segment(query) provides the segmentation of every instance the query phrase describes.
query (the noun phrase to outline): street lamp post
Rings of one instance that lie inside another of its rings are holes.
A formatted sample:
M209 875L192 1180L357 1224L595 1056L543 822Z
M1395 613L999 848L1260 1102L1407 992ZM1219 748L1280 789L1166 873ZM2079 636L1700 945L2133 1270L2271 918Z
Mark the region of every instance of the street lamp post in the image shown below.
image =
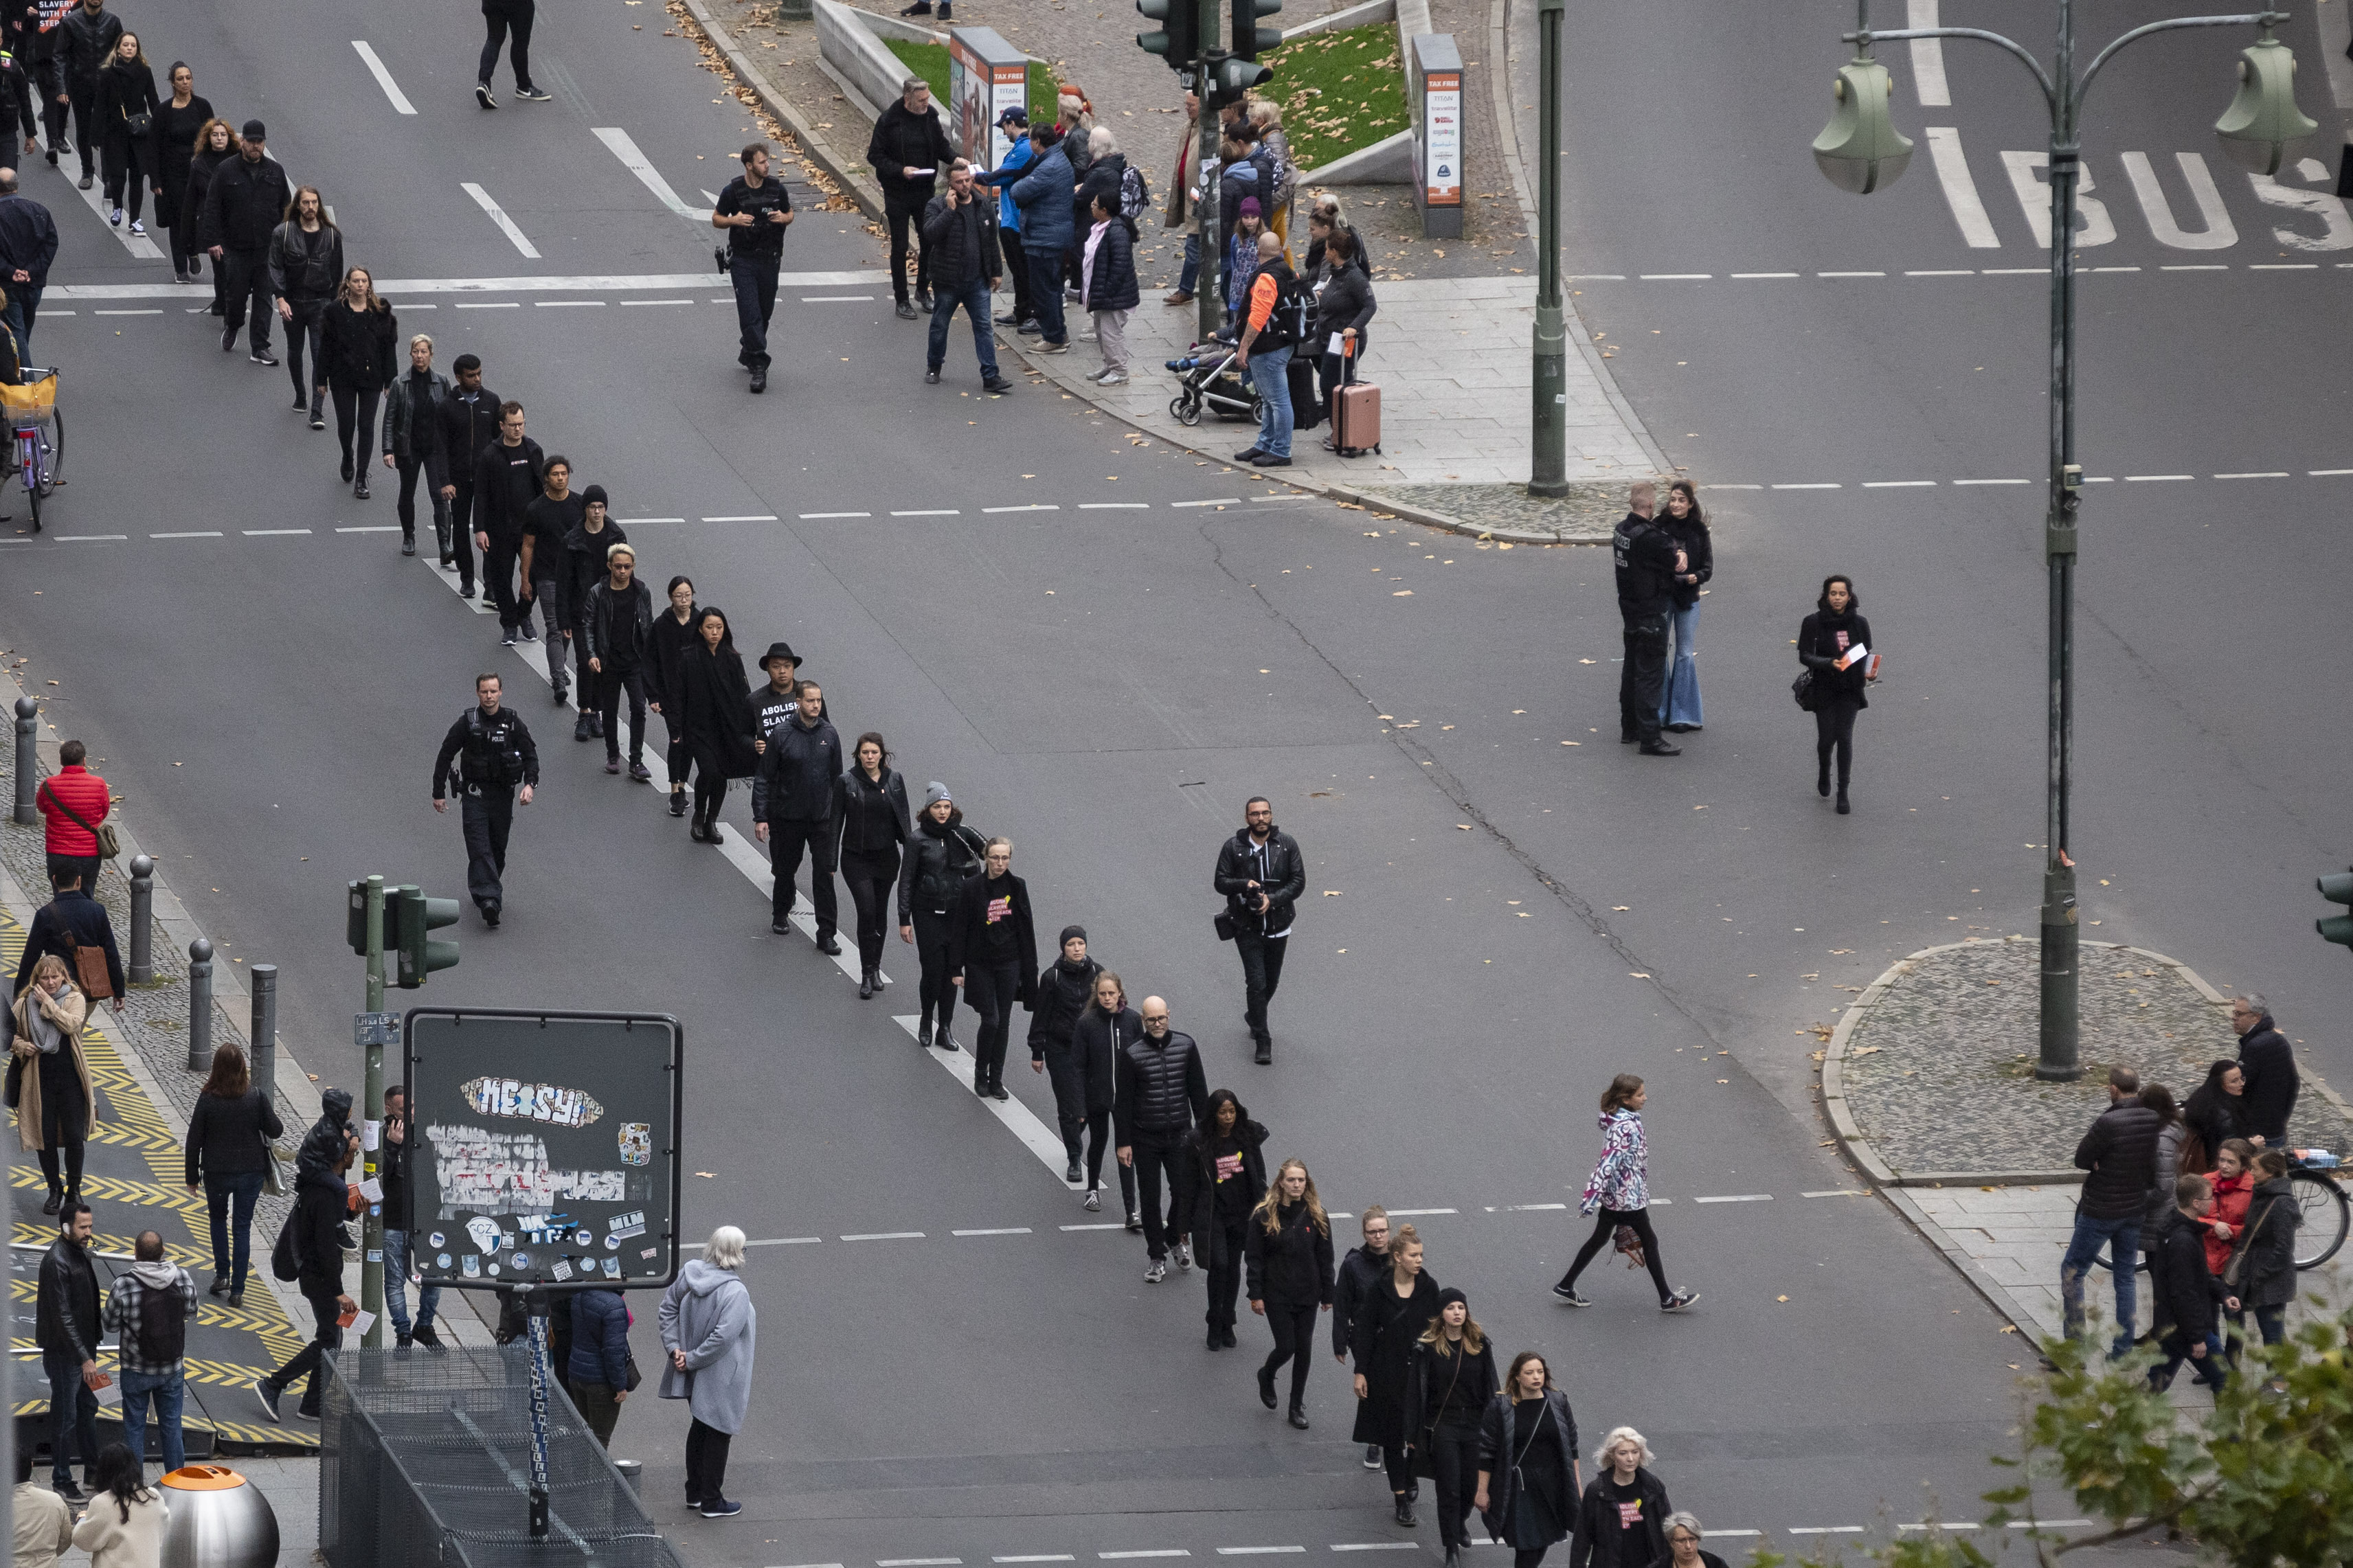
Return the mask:
M1528 492L1535 496L1555 497L1567 495L1565 378L1566 363L1566 320L1559 258L1559 176L1561 130L1561 31L1566 0L1539 0L1540 74L1537 201L1538 212L1538 283L1533 347L1533 453Z
M1856 56L1838 75L1833 118L1813 145L1818 165L1841 188L1867 195L1901 176L1913 145L1894 130L1887 109L1893 83L1871 52L1875 41L1952 37L1991 43L2018 58L2036 78L2049 107L2051 354L2047 527L2049 668L2045 856L2041 930L2040 1079L2071 1082L2082 1075L2078 1030L2077 908L2074 864L2069 853L2073 774L2073 614L2081 469L2074 458L2074 280L2073 227L2080 169L2080 117L2083 101L2098 72L2123 47L2153 34L2194 27L2252 26L2262 30L2257 43L2241 52L2238 96L2215 127L2227 154L2262 174L2275 174L2293 146L2319 129L2294 102L2294 57L2272 34L2288 15L2276 11L2176 18L2134 27L2107 45L2080 75L2075 71L2073 0L2057 0L2057 44L2050 72L2027 48L2000 34L1975 28L1938 27L1875 32L1869 27L1868 0L1857 0Z

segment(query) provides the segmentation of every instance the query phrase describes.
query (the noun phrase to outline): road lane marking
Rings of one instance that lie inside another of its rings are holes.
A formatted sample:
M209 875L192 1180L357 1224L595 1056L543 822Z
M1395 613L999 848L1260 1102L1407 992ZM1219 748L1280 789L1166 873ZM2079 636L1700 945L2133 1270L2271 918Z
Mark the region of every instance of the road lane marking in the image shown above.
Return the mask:
M1565 1203L1541 1203L1509 1205L1509 1212L1564 1211L1569 1206Z
M799 302L807 303L830 302L872 302L875 297L871 295L862 296L838 296L803 297Z
M129 536L122 534L100 534L97 535L66 535L55 536L58 542L112 542L126 541Z
M871 513L865 511L837 511L797 514L798 520L822 520L864 518L871 517Z
M2177 264L2161 266L2159 270L2170 272L2214 271L2230 269L2226 264Z
M454 307L461 310L510 309L520 309L520 301L505 301L503 302L460 302Z
M992 1097L974 1096L981 1107L994 1116L1044 1163L1059 1181L1068 1164L1068 1153L1058 1132L1050 1130L1018 1097L1000 1101ZM969 1080L965 1068L973 1059L965 1051L947 1052L928 1046L923 1051L955 1079L967 1094ZM913 1037L920 1020L916 1015L896 1016L894 1020ZM1064 1192L1072 1190L1063 1183Z
M1032 503L1022 505L982 508L982 511L986 514L1044 511L1060 510L1059 505L1045 503Z
M2336 468L2332 469L2307 470L2308 477L2330 477L2353 475L2353 468Z
M308 528L293 528L290 529L248 530L240 531L246 537L256 537L305 535L311 534L313 531Z
M2203 226L2196 232L2184 230L2175 218L2147 153L2128 150L2120 154L2126 174L2155 237L2168 247L2195 251L2230 248L2240 238L2203 156L2194 152L2177 153L2175 159Z
M376 52L367 41L354 39L352 44L385 94L396 112L413 117L417 111L400 88Z
M681 523L686 520L682 517L629 517L613 519L617 522L625 525L664 523Z
M1951 106L1951 99L1945 67L1941 38L1909 39L1911 61L1916 96L1921 108ZM1907 27L1913 30L1940 27L1938 0L1907 0Z
M559 301L534 301L536 308L558 308L605 307L608 302L604 300L561 300Z
M1092 503L1080 503L1078 510L1149 510L1149 503L1136 502L1096 502ZM1255 499L1281 499L1271 497L1252 498Z
M1934 480L1917 480L1915 481L1867 481L1862 483L1862 488L1869 489L1884 488L1934 488L1937 482Z
M480 184L471 182L462 182L461 187L527 258L541 259L541 253Z
M904 1559L877 1560L877 1568L955 1568L962 1563L962 1559L957 1557L927 1557Z
M2162 475L2125 475L2126 482L2177 482L2192 480L2196 476L2186 474L2166 474Z
M2252 479L2292 477L2287 471L2257 471L2239 473L2220 473L2211 476L2217 480Z
M1903 275L1906 277L1936 277L1975 276L1975 269L1907 269Z
M1884 278L1887 274L1883 271L1822 271L1817 273L1817 277L1826 279L1871 278Z
M667 183L625 130L616 127L597 127L591 131L639 181L673 213L691 222L707 222L709 214L688 205Z
M144 259L163 259L164 252L150 237L131 234L127 225L118 227L109 224L108 230L132 256ZM111 211L104 196L104 181L97 181L89 189L75 191L85 205L105 224ZM44 289L44 296L71 294L68 289ZM173 292L184 292L185 285L171 285Z
M1795 272L1736 272L1727 275L1733 279L1794 279L1799 278L1801 274Z
M1243 1546L1219 1547L1215 1550L1221 1555L1244 1555L1304 1553L1305 1548L1302 1545L1249 1545Z
M394 524L386 525L362 525L338 526L333 530L337 534L351 533L373 533L398 531L398 525Z
M706 522L750 522L780 521L776 514L742 514L738 515L724 515L702 516L700 521Z
M138 316L159 315L163 313L161 308L142 308L144 309L100 310L93 312L97 316Z
M1329 1550L1335 1552L1352 1552L1393 1550L1419 1551L1419 1542L1410 1541L1392 1541L1388 1542L1330 1543Z
M955 509L894 510L889 514L894 517L919 517L958 516L961 512Z
M709 272L683 274L547 275L471 278L379 279L376 284L380 295L400 295L462 293L560 293L619 292L697 289L710 282ZM191 297L190 286L182 284L125 283L56 285L45 290L43 300L104 300L184 299ZM779 274L779 288L868 284L888 279L882 272L816 271ZM43 310L42 318L72 313Z
M1986 268L1981 270L1984 276L2034 276L2046 277L2050 274L2047 267Z
M744 1245L748 1247L784 1246L813 1244L820 1244L822 1237L810 1236L747 1240Z
M1835 489L1842 488L1841 484L1832 482L1789 484L1776 484L1769 487L1776 490L1803 490Z
M1809 1198L1819 1198L1835 1196L1855 1196L1869 1195L1869 1189L1831 1189L1801 1192L1800 1195Z
M2316 270L2319 265L2316 263L2288 264L2284 263L2273 264L2248 264L2248 270Z
M918 1239L925 1237L925 1233L918 1231L845 1234L839 1237L843 1241L867 1241L894 1239Z
M992 1557L991 1562L1000 1563L1020 1563L1062 1562L1071 1562L1075 1560L1072 1553L1050 1554L1003 1555Z
M1713 274L1700 273L1696 274L1684 273L1681 274L1640 274L1641 280L1707 280L1713 278Z
M1696 1196L1693 1201L1698 1204L1716 1204L1771 1201L1772 1194L1739 1194L1710 1195Z
M1187 1557L1190 1552L1183 1549L1161 1549L1157 1550L1113 1551L1100 1552L1096 1554L1100 1560L1124 1560Z
M216 538L224 537L220 531L188 531L161 532L151 533L148 537L153 539Z
M1821 1527L1789 1527L1786 1532L1794 1535L1802 1535L1837 1533L1863 1533L1863 1526L1851 1526Z
M1386 1211L1393 1215L1405 1216L1418 1216L1458 1214L1457 1208L1395 1208Z
M1180 501L1169 503L1173 509L1182 509L1227 506L1241 504L1240 498L1213 498L1203 500Z
M1067 1232L1123 1230L1126 1227L1120 1222L1105 1222L1060 1226L1058 1229Z
M953 1230L951 1234L955 1237L987 1237L1032 1234L1031 1226L961 1229ZM1018 1559L997 1559L997 1561L1041 1561L1053 1559L1021 1558Z
M662 299L659 300L624 300L619 302L624 306L649 306L691 305L693 301L690 299Z

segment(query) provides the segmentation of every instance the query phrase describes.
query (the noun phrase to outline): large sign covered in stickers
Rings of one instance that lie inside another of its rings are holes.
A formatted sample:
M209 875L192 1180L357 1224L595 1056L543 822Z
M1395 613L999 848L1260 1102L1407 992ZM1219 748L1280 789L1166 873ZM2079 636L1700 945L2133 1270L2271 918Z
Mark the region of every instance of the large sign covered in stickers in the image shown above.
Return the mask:
M682 1031L668 1016L418 1008L406 1013L404 1035L412 1152L406 1167L413 1261L427 1283L462 1288L657 1288L669 1284L677 1268Z

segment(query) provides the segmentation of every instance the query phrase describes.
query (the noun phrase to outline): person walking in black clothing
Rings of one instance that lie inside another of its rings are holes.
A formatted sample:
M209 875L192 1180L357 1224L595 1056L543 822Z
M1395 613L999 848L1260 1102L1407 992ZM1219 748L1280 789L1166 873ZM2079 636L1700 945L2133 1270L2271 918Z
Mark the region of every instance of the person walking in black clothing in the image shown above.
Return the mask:
M628 543L628 533L610 519L609 496L601 485L590 485L579 491L580 521L565 534L554 555L558 619L572 646L578 697L574 739L579 742L606 737L610 726L603 715L605 692L583 633L590 595L608 578L612 546ZM644 692L642 684L633 699L641 719ZM639 643L640 661L649 649ZM629 557L634 580L634 551ZM614 753L608 745L608 762Z
M1002 1080L1014 1005L1033 1004L1032 977L1038 971L1033 916L1025 881L1009 871L1012 840L999 836L987 841L981 873L965 880L950 915L948 963L952 984L961 988L965 1001L978 1016L975 1046L975 1093L1004 1100L1010 1099Z
M1012 387L999 373L990 317L991 302L1007 255L1017 255L1018 247L1004 247L999 236L996 200L976 187L974 168L960 157L951 166L948 191L930 198L922 215L923 266L934 289L925 307L932 312L927 343L925 381L933 385L940 383L954 312L962 305L972 327L977 360L986 390L1001 394ZM902 299L899 307L902 314L913 314Z
M1048 1075L1055 1098L1058 1122L1068 1157L1066 1182L1075 1184L1081 1181L1081 1137L1086 1122L1086 1097L1083 1077L1072 1041L1075 1026L1092 999L1103 966L1088 955L1086 931L1076 924L1062 929L1058 958L1041 973L1034 988L1029 1037L1033 1070Z
M1250 1219L1267 1188L1262 1150L1267 1130L1251 1120L1231 1090L1220 1089L1210 1095L1208 1115L1187 1134L1170 1171L1172 1182L1183 1189L1179 1206L1189 1227L1191 1251L1205 1271L1207 1292L1207 1345L1212 1352L1235 1344L1236 1300L1241 1289Z
M1439 1313L1415 1342L1409 1368L1405 1427L1415 1474L1435 1480L1441 1542L1450 1568L1461 1568L1461 1552L1470 1546L1467 1521L1476 1495L1482 1418L1500 1388L1492 1349L1482 1328L1471 1315L1464 1292L1451 1288L1439 1293Z
M476 98L482 110L496 110L497 102L492 89L492 76L501 46L507 45L510 35L509 58L514 79L514 96L521 101L547 102L552 96L533 86L530 69L529 50L535 16L535 0L482 0L481 12L486 23L486 37L478 64Z
M519 715L501 705L502 683L496 674L484 673L475 681L478 704L452 724L438 751L434 771L432 798L435 811L447 813L447 789L454 783L461 796L461 816L468 852L468 891L490 928L500 925L503 897L502 879L515 803L532 804L539 776L539 759L532 735ZM451 762L462 758L459 773L452 776Z
M1273 1181L1249 1213L1244 1240L1249 1297L1254 1313L1268 1319L1274 1347L1256 1373L1261 1402L1271 1410L1277 1405L1276 1375L1287 1361L1291 1368L1288 1424L1303 1431L1311 1426L1304 1410L1304 1392L1314 1353L1316 1313L1333 1309L1334 1276L1330 1222L1304 1163L1294 1158L1282 1162ZM1225 1312L1219 1343L1233 1346L1230 1285L1223 1299ZM1210 1257L1212 1310L1219 1305L1219 1259Z
M1258 795L1245 804L1245 826L1221 847L1213 880L1214 889L1228 899L1225 921L1242 961L1246 994L1245 1019L1256 1047L1255 1061L1260 1065L1270 1065L1271 1044L1266 1010L1279 985L1297 900L1304 887L1303 861L1295 840L1274 826L1270 801Z
M907 264L910 222L922 219L934 195L937 172L951 165L957 155L931 101L929 86L921 76L905 77L901 99L885 109L877 120L865 156L882 188L890 238L889 262L898 317L916 320L917 307L910 304ZM934 310L930 247L921 231L917 237L915 299L923 310Z
M395 1084L385 1089L385 1115L383 1128L382 1202L385 1300L396 1332L395 1351L406 1351L414 1343L424 1343L431 1352L443 1351L434 1325L440 1300L440 1287L426 1283L419 1290L417 1314L413 1320L408 1310L407 1283L412 1259L422 1247L424 1238L413 1237L406 1167L414 1149L406 1111L406 1089Z
M510 401L499 406L498 439L481 449L474 463L474 542L483 552L483 579L491 599L497 606L504 646L537 639L530 621L532 585L523 552L529 504L543 492L545 463L540 446L525 435L525 415L522 404Z
M433 369L433 339L421 332L408 339L408 373L393 380L385 391L381 447L385 467L396 468L400 481L396 508L405 557L416 555L416 495L421 477L433 520L441 563L450 562L450 528L446 490L449 469L441 443L444 405L453 394L449 381Z
M1692 481L1679 479L1670 483L1664 517L1658 522L1684 553L1686 566L1672 576L1671 621L1674 645L1661 706L1662 727L1673 733L1701 731L1704 714L1696 668L1696 629L1700 615L1699 598L1713 572L1712 540Z
M5 1099L16 1113L21 1147L35 1153L48 1192L42 1212L52 1215L80 1195L85 1144L96 1130L96 1093L80 1038L90 1008L87 995L74 984L66 961L50 952L33 961L30 979L19 990L13 1004Z
M861 976L860 999L867 999L885 985L880 966L888 932L891 894L899 876L901 851L913 832L903 777L888 766L891 754L880 732L862 733L851 748L853 766L835 778L830 816L836 851L832 855L850 892L856 917Z
M138 35L123 30L99 75L96 115L100 130L106 198L111 225L120 226L128 212L132 235L145 235L142 216L145 186L158 182L161 172L155 161L153 138L154 119L162 101Z
M2275 1026L2267 1001L2258 994L2242 994L2232 1001L2232 1025L2240 1037L2238 1059L2244 1075L2242 1131L2258 1146L2284 1147L2289 1121L2300 1089L2300 1078L2289 1043Z
M1118 1064L1127 1047L1143 1037L1141 1016L1128 1005L1121 978L1105 969L1096 975L1090 1004L1073 1026L1071 1044L1072 1064L1084 1106L1087 1143L1082 1208L1099 1213L1103 1153L1110 1144L1117 1089ZM1134 1170L1129 1163L1114 1160L1122 1190L1125 1228L1132 1234L1142 1232L1143 1223L1136 1201Z
M37 1342L49 1389L48 1436L54 1489L69 1501L81 1501L69 1468L77 1448L84 1465L84 1484L94 1486L92 1472L97 1453L95 1390L106 1383L96 1359L101 1338L101 1303L95 1268L89 1256L93 1228L91 1210L77 1198L67 1203L58 1214L58 1234L40 1261L37 1280Z
M684 728L686 747L695 766L694 813L690 838L714 846L725 842L717 819L731 779L752 776L762 759L755 750L748 682L723 614L714 606L702 605L693 615L694 637L681 656L673 692L664 700L674 703Z
M30 335L58 240L53 216L42 204L19 193L14 171L0 168L0 286L6 297L0 314L16 336L20 359L29 352Z
M1613 562L1625 650L1620 688L1620 744L1639 743L1641 755L1677 756L1681 750L1661 739L1659 717L1666 671L1668 627L1673 605L1673 577L1688 571L1688 560L1670 534L1654 521L1656 485L1645 479L1630 488L1630 512L1612 533Z
M1529 1350L1514 1357L1503 1391L1488 1405L1482 1417L1475 1507L1480 1510L1493 1538L1514 1548L1514 1568L1537 1568L1550 1546L1568 1537L1578 1510L1582 1486L1575 1418L1566 1395L1556 1387L1544 1357Z
M666 608L655 617L649 652L649 708L663 718L667 735L666 771L670 792L670 816L679 817L688 815L687 782L691 762L681 682L687 655L696 640L694 587L690 578L679 574L670 579L666 589Z
M201 134L215 114L208 100L194 93L192 68L184 61L174 61L166 75L171 96L155 111L153 123L153 178L156 184L155 212L158 226L167 229L167 248L174 263L176 281L192 281L198 265L193 212L186 210L185 200L193 162Z
M325 215L322 198L316 186L298 185L285 220L271 231L268 246L269 276L280 319L286 324L289 346L287 360L297 410L308 408L311 429L325 429L324 406L328 388L327 356L324 340L328 311L345 284L346 271L341 231ZM311 374L305 376L305 343Z
M1837 762L1836 811L1847 815L1855 713L1869 705L1864 688L1876 679L1877 658L1869 622L1861 614L1851 580L1841 574L1825 578L1816 611L1803 620L1798 643L1799 658L1812 677L1807 694L1817 727L1818 795L1831 794L1831 765L1834 749Z
M174 223L173 244L185 247L187 271L182 281L195 281L201 271L206 248L201 237L201 221L212 177L220 167L238 156L236 131L224 120L213 118L199 128L186 173L185 191ZM226 317L227 279L222 262L216 257L212 264L213 302L210 314Z
M14 28L10 28L5 40L0 40L0 167L16 170L23 153L37 153L40 124L33 105L32 86L27 66L18 52L22 46ZM159 200L159 222L162 216Z
M271 1423L281 1423L280 1396L297 1380L307 1380L297 1415L314 1421L322 1415L322 1388L318 1372L326 1351L341 1348L340 1317L357 1306L343 1288L343 1254L349 1237L343 1223L351 1207L345 1173L360 1151L360 1137L350 1126L351 1092L338 1089L322 1092L322 1116L307 1135L300 1156L292 1211L277 1251L290 1252L300 1290L314 1314L314 1334L299 1352L278 1370L256 1379L252 1388Z
M1372 1286L1389 1273L1390 1221L1384 1205L1370 1205L1358 1215L1363 1240L1341 1259L1335 1282L1332 1345L1335 1359L1344 1367L1347 1364L1350 1336L1356 1310ZM1367 1470L1379 1469L1383 1461L1378 1443L1365 1446L1363 1464Z
M622 770L620 738L621 700L627 694L629 734L628 773L636 782L649 783L652 775L642 759L648 704L644 675L652 639L654 616L649 590L635 578L636 561L633 547L617 541L607 548L607 575L589 594L578 616L577 636L586 666L583 672L583 698L593 691L600 707L595 731L606 741L605 772L617 775ZM603 508L601 488L591 486L588 492L601 498L589 505L592 515ZM577 540L586 531L586 523L570 536ZM617 535L618 528L606 528L603 532Z
M358 500L370 499L368 478L370 437L375 431L378 399L397 375L398 323L390 305L374 293L371 275L366 268L354 267L344 276L341 299L325 310L322 351L323 373L333 400L343 456L342 473Z
M57 30L55 57L61 72L61 96L70 104L81 164L79 188L87 192L94 184L94 159L100 149L103 125L97 113L101 70L113 57L124 29L121 19L104 8L103 0L84 0L68 9ZM55 152L64 127L64 114L59 112L52 128L52 145Z
M2063 1331L2068 1339L2081 1336L2084 1326L2084 1282L2104 1244L2110 1247L2116 1310L2114 1355L2122 1356L2132 1347L2137 1320L2137 1272L2147 1196L2156 1185L2157 1152L2163 1118L2137 1100L2141 1085L2135 1071L2118 1065L2110 1069L2108 1090L2111 1105L2090 1127L2074 1153L2074 1166L2088 1172L2078 1204L2071 1242L2062 1260L2061 1279Z
M1612 1428L1596 1451L1597 1480L1582 1496L1571 1543L1570 1568L1645 1568L1668 1553L1664 1522L1672 1510L1664 1486L1648 1468L1654 1458L1642 1434L1629 1426Z
M740 156L745 172L729 183L717 200L712 218L712 226L729 230L725 263L733 284L739 321L739 362L751 373L750 392L765 393L770 360L766 339L776 292L784 236L795 215L783 179L770 174L769 153L764 142L754 142L744 148Z
M1118 1160L1135 1173L1148 1264L1144 1281L1154 1285L1166 1279L1170 1234L1182 1215L1163 1210L1162 1182L1187 1130L1208 1113L1207 1079L1193 1037L1172 1029L1169 1005L1162 997L1147 996L1140 1011L1141 1035L1119 1047L1115 1059L1114 1119ZM1189 1267L1189 1252L1179 1250L1179 1267ZM1186 1248L1180 1235L1176 1247Z
M1415 1476L1405 1448L1409 1440L1406 1404L1412 1349L1439 1310L1439 1287L1423 1269L1423 1245L1410 1223L1396 1227L1388 1251L1391 1269L1363 1296L1351 1328L1350 1348L1356 1363L1355 1388L1359 1403L1351 1440L1379 1445L1395 1501L1395 1523L1409 1529L1418 1523L1412 1506Z
M267 153L265 123L253 118L243 124L237 156L216 164L206 184L198 225L198 238L224 275L222 351L233 351L239 328L249 324L249 360L256 364L274 365L280 363L269 352L272 290L268 263L269 236L283 220L292 197L283 168Z
M269 1173L270 1142L285 1132L268 1086L254 1085L243 1048L231 1040L215 1046L210 1074L191 1112L185 1151L185 1184L193 1194L201 1188L206 1198L213 1259L212 1296L226 1296L231 1309L240 1308L249 1269L251 1219Z
M786 934L797 897L796 879L805 848L810 858L817 947L826 954L838 954L838 903L834 885L835 786L844 768L839 735L823 714L823 691L812 681L800 681L797 692L797 714L761 740L752 796L755 837L770 846L772 871L772 931Z
M907 844L899 880L898 903L901 940L917 946L921 973L918 1045L954 1052L957 1047L949 1027L958 989L949 983L949 927L952 912L965 881L983 869L986 842L965 823L945 785L934 780L926 785L925 803Z
M569 694L572 626L566 616L563 580L565 570L565 540L586 521L586 501L571 487L572 465L565 456L549 455L542 471L542 491L524 507L523 535L517 569L531 586L531 597L545 633L544 654L554 704L564 706Z
M475 595L474 521L476 508L475 479L480 457L500 439L501 399L483 385L480 358L465 353L451 362L455 385L440 407L440 447L446 475L440 495L448 505L449 532L443 537L440 564L458 573L461 595L470 600ZM484 603L493 602L487 571L482 578Z
M2168 1359L2149 1372L2150 1387L2162 1392L2171 1384L2184 1360L2191 1361L2196 1376L2219 1393L2229 1380L2217 1307L2237 1313L2242 1303L2211 1271L2206 1258L2204 1216L2213 1210L2211 1185L2205 1176L2188 1174L2177 1178L2173 1194L2180 1220L2165 1229L2160 1245L2149 1262L2158 1321L2171 1325L2158 1342Z

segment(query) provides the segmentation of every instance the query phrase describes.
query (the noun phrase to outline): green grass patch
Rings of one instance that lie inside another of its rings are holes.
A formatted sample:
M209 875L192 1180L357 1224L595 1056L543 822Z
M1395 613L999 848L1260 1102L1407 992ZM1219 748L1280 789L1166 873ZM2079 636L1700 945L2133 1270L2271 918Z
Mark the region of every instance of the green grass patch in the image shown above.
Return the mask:
M1263 56L1274 77L1257 91L1280 102L1294 161L1303 170L1317 168L1407 129L1409 124L1398 31L1393 23L1309 36Z
M929 84L935 104L944 106L949 102L950 61L946 46L885 38L881 41L914 74L920 76ZM1050 121L1055 116L1059 84L1050 68L1033 60L1029 70L1029 108L1032 120Z

